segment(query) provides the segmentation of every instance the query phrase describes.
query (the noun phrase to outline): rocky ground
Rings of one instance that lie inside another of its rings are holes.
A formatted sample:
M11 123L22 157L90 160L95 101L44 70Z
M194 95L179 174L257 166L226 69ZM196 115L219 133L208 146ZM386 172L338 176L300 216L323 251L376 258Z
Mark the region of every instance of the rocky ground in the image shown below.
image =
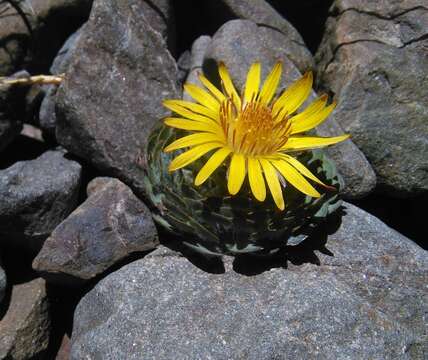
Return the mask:
M0 76L23 78L37 74L66 74L62 85L0 86L0 359L426 359L428 355L428 258L425 226L428 186L428 6L424 0L302 0L298 2L254 0L155 0L57 0L0 0ZM327 150L345 180L343 208L312 236L299 243L289 244L279 258L269 260L252 257L206 259L180 250L174 238L157 229L145 200L144 176L144 151L150 131L168 112L161 105L161 99L182 97L182 83L197 82L197 71L210 72L217 61L225 62L239 87L244 82L247 69L254 60L262 60L265 73L278 59L284 63L283 87L311 68L316 76L316 91L327 92L339 100L337 110L317 131L322 137L350 133L351 139Z

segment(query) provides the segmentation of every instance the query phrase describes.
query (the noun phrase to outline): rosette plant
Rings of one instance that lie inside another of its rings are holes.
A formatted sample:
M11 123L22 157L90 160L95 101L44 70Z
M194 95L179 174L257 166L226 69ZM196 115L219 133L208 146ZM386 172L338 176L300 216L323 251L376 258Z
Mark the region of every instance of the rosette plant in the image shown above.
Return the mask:
M204 88L191 84L184 84L184 90L193 98L195 102L176 99L166 100L162 103L175 114L165 119L163 125L154 131L149 142L148 176L146 180L147 190L156 209L155 219L169 230L182 235L183 242L194 249L211 254L235 254L249 252L271 253L285 245L290 236L304 235L308 228L312 228L339 205L338 191L341 185L341 181L332 162L318 149L347 139L348 135L333 137L321 137L304 134L326 119L334 109L335 103L328 104L328 97L323 95L298 112L311 93L313 80L312 73L308 72L281 93L277 94L282 72L282 63L277 63L261 85L261 63L254 63L249 70L243 91L239 94L225 65L220 62L218 69L221 86L217 88L204 74L199 74L199 79Z

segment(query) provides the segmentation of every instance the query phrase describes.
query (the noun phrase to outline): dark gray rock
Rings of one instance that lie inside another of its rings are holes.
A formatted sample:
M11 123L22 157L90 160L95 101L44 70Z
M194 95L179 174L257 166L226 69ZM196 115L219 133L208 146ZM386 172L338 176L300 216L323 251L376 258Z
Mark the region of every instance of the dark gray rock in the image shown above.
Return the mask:
M104 278L81 300L75 312L72 342L71 359L95 358L114 359L146 359L298 359L309 358L332 359L422 359L426 344L428 256L422 249L369 214L348 204L341 226L325 241L312 239L298 245L288 247L288 268L265 267L264 272L257 268L262 260L247 263L225 259L225 273L206 273L175 252L162 248Z
M40 245L40 241L44 240L61 221L66 218L77 205L78 196L81 179L81 167L77 162L67 159L63 151L48 151L35 160L18 162L6 169L0 171L0 232L3 242L17 243L23 241L24 246L30 248L36 248Z
M45 94L40 106L39 117L39 125L46 135L52 137L55 137L56 122L55 105L58 86L54 85L46 85L43 90ZM50 69L51 74L54 74L58 75L67 72L72 57L73 51L76 51L76 44L82 32L83 27L68 38L56 56Z
M50 324L48 298L47 300L45 280L39 278L29 282L16 285L13 287L10 301L7 311L4 316L0 321L0 359L9 359L20 360L37 359L42 358L48 346L49 342Z
M209 0L204 2L204 5L207 6L211 13L221 16L228 20L232 18L237 18L251 21L258 24L262 28L271 33L276 34L281 43L280 48L300 71L304 72L314 67L314 63L311 54L307 48L302 38L295 28L285 19L265 0L254 0L250 1L242 0ZM249 42L248 46L251 46L251 42Z
M333 15L328 19L324 38L317 55L318 68L323 86L332 90L341 100L335 114L343 129L351 133L354 141L363 152L373 167L377 175L379 188L392 196L411 196L428 191L428 124L426 120L428 115L427 99L428 95L428 58L426 54L427 44L428 7L423 7L421 1L392 1L384 2L336 0L333 10Z
M24 1L1 1L0 6L1 15L0 30L0 75L8 75L19 69L31 67L38 71L49 66L65 39L76 30L87 19L93 0L59 0L55 1L37 0L26 0Z
M212 78L217 77L217 63L223 61L227 66L238 88L242 88L250 65L256 61L261 61L263 66L262 71L262 77L265 78L278 59L283 62L283 75L280 87L284 88L302 75L288 58L287 52L283 51L282 44L288 40L278 38L278 34L269 29L258 27L254 22L239 20L233 20L222 26L213 37L206 51L203 68L205 72ZM329 153L336 161L339 171L343 175L346 185L343 195L348 198L356 198L365 196L374 188L376 181L374 173L364 156L350 139L343 143L330 148ZM335 113L316 130L322 136L336 136L344 133L336 121ZM311 99L315 99L315 93L313 93ZM339 104L341 100L339 96Z
M33 262L33 268L54 281L62 283L79 283L97 276L119 261L123 260L133 253L154 249L158 244L157 232L149 211L146 207L132 192L126 185L117 180L109 178L97 178L88 185L89 198L58 226L52 234L45 242L42 249Z
M79 49L72 58L66 79L58 90L56 107L57 121L56 135L59 142L71 152L86 159L105 173L121 179L143 194L142 182L146 160L144 151L147 138L152 128L168 113L162 105L162 99L179 97L177 82L177 70L175 62L171 56L161 35L150 26L145 19L143 2L135 0L122 0L113 2L95 1L91 15L76 45Z
M0 151L7 147L20 132L21 130L25 115L25 98L27 93L27 89L10 85L0 84ZM10 77L11 79L28 77L30 75L25 71L21 71Z

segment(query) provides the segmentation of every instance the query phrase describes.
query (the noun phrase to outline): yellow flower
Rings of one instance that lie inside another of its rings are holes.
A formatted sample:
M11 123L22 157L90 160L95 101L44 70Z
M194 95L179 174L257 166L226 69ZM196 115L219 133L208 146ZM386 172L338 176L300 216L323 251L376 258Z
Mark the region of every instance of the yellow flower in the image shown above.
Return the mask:
M229 194L236 195L241 188L247 174L251 191L257 200L262 201L266 199L266 183L278 208L282 211L285 207L280 180L284 180L306 195L319 198L320 194L305 178L321 185L326 186L302 164L288 153L330 145L347 139L348 135L327 138L300 135L324 121L334 109L335 103L327 105L327 96L324 95L314 101L300 113L293 115L308 97L312 88L312 73L308 72L273 100L281 77L282 63L276 64L260 88L261 63L255 63L250 67L242 96L238 95L225 64L219 63L219 70L223 91L215 87L204 75L200 74L199 79L206 89L190 84L185 84L184 89L197 103L179 100L166 100L163 105L181 116L165 118L165 125L193 132L176 140L163 150L167 152L190 147L187 151L180 154L170 163L169 170L174 171L184 167L210 152L213 152L195 178L195 186L203 184L218 167L230 157L227 180Z

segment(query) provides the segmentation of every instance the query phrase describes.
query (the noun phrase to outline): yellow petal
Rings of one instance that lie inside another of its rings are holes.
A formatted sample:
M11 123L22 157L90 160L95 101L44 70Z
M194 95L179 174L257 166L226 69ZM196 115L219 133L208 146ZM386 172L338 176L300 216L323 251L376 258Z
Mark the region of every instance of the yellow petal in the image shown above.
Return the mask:
M200 81L220 102L224 101L226 98L223 93L206 78L203 74L199 74L198 76Z
M171 161L169 167L169 171L174 171L183 167L191 163L199 158L208 152L214 149L222 146L222 144L218 142L213 142L211 143L207 143L196 146L189 150L179 155Z
M193 102L181 100L164 100L163 105L172 111L176 112L176 113L181 115L190 119L195 115L202 115L210 118L216 121L220 120L219 119L219 112L202 105Z
M224 139L219 139L218 135L211 133L204 132L200 133L197 133L185 136L176 140L170 144L166 148L165 146L164 152L169 152L186 147L189 147L205 143L216 141L221 141Z
M298 171L303 175L308 178L325 187L330 187L322 182L308 169L301 163L296 159L289 155L285 154L280 154L281 159L282 158L295 168Z
M213 110L214 111L219 111L220 103L211 95L206 91L195 85L190 83L188 83L184 85L184 89L190 96L201 104Z
M237 110L241 108L241 100L234 86L228 71L224 63L222 62L221 61L218 68L220 77L222 81L222 83L227 94L232 100Z
M255 158L248 158L248 174L250 186L253 193L256 199L260 201L264 201L266 197L266 190L265 183L259 161Z
M279 63L276 63L272 70L266 79L264 83L259 96L260 100L262 103L267 105L272 99L275 94L281 77L282 69L282 63L278 62Z
M265 159L259 159L269 188L275 203L280 210L284 210L285 206L282 191L280 182L278 178L278 173L269 161Z
M246 102L250 102L250 101L254 100L257 95L259 90L260 82L261 64L257 62L257 63L252 64L248 72L245 87L244 98Z
M200 170L197 175L195 179L195 185L198 186L205 182L209 177L223 162L226 158L232 151L227 147L222 147L215 152Z
M288 182L297 189L303 193L310 196L315 197L320 197L320 193L291 165L283 160L275 160L271 162L278 170L285 179Z
M210 122L204 122L189 120L181 118L166 118L164 121L165 125L175 128L184 130L195 131L200 131L213 133L218 135L219 137L223 136L223 131L219 125L212 121Z
M289 87L285 90L273 105L272 112L274 117L282 110L289 115L295 112L303 103L307 98L311 92L312 88L313 77L312 72L308 72L296 81Z
M334 144L345 140L349 138L349 135L345 134L340 136L323 138L323 137L299 136L293 136L289 138L287 142L280 150L300 150L317 148L326 146Z
M228 188L230 195L234 195L238 193L242 185L245 178L246 170L245 157L241 154L234 153L230 164L228 178Z
M292 123L292 129L291 134L301 133L309 130L315 127L324 121L331 113L334 109L337 103L333 103L326 107L323 106L320 110L313 111L312 113L309 113L311 105L301 113L297 115L290 119ZM322 99L318 100L322 105ZM308 114L305 114L306 110L308 110Z

